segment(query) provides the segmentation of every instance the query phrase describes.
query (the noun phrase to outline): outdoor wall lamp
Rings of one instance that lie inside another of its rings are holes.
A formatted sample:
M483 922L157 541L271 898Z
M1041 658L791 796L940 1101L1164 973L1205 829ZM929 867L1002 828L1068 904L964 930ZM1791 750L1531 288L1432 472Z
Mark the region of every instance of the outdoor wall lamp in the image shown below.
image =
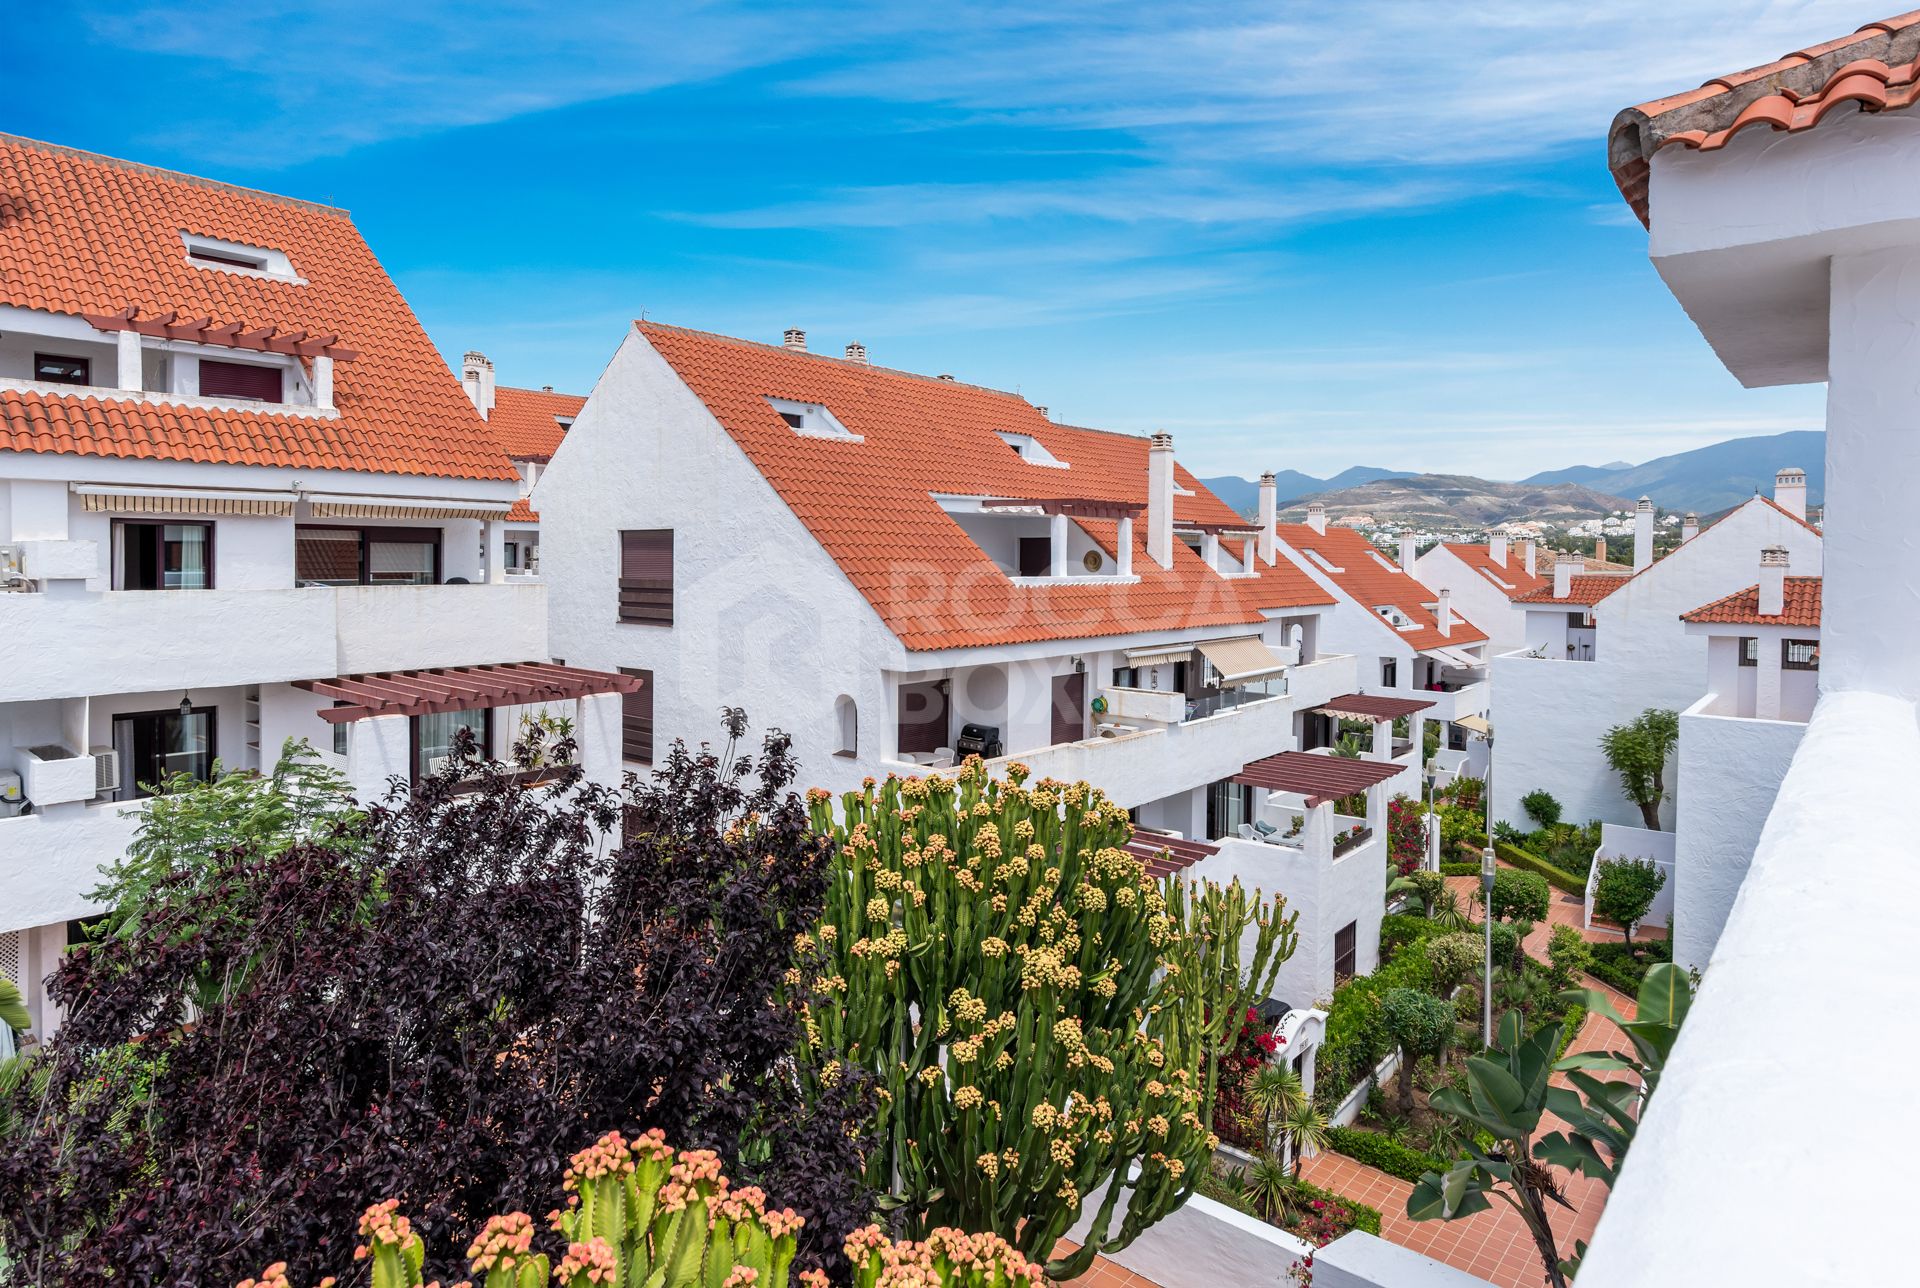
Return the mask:
M190 720L193 710L193 706L189 692L184 692L179 704L179 712L183 724Z

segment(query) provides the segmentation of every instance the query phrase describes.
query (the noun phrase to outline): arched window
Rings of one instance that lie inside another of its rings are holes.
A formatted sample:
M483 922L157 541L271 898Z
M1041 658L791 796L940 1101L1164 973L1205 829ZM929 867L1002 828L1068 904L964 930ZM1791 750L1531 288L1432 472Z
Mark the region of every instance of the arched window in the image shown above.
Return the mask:
M857 756L857 711L855 702L850 696L842 694L835 701L836 729L836 755L850 758Z

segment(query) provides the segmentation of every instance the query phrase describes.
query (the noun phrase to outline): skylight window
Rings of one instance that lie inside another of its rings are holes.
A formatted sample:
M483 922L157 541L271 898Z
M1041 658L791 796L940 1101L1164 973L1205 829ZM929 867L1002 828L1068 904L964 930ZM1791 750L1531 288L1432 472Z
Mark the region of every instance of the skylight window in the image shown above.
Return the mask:
M1378 564L1386 571L1398 573L1403 571L1400 566L1377 551L1369 550L1369 553L1374 560Z
M786 424L799 436L835 439L854 442L864 441L862 437L851 432L824 406L769 396L767 401Z
M1337 574L1344 572L1342 567L1333 563L1317 550L1306 550L1307 557L1327 572Z
M1067 464L1052 455L1047 448L1031 435L1016 432L995 430L996 435L1012 449L1023 460L1031 464L1067 469Z
M181 235L189 262L199 267L222 271L261 275L295 281L299 280L287 255L281 251L187 233Z

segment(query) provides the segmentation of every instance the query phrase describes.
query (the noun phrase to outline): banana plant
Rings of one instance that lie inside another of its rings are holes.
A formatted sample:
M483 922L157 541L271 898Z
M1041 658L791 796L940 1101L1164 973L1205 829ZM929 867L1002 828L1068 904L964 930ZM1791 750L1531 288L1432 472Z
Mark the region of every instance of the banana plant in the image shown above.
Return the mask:
M1083 1197L1106 1186L1080 1251L1046 1266L1052 1278L1076 1278L1100 1252L1121 1248L1191 1195L1216 1143L1209 1127L1219 1068L1248 1005L1265 997L1295 941L1293 915L1255 890L1152 878L1124 847L1133 832L1127 812L1084 783L1035 782L1016 764L1000 782L973 759L956 776L885 780L839 798L810 792L813 826L835 843L836 861L822 920L801 946L818 957L805 1024L814 1068L828 1082L855 1068L875 1083L879 1104L868 1178L912 1237L941 1226L997 1234L1028 1257L1045 1256L1080 1214Z

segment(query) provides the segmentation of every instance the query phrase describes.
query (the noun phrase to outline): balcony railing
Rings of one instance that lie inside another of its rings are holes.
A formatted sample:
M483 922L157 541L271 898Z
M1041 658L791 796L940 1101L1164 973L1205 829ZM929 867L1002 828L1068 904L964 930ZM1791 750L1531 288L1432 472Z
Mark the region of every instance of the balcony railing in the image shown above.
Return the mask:
M1224 711L1286 695L1287 689L1285 676L1264 682L1267 687L1247 686L1224 689L1186 698L1182 720L1189 722L1207 718Z

